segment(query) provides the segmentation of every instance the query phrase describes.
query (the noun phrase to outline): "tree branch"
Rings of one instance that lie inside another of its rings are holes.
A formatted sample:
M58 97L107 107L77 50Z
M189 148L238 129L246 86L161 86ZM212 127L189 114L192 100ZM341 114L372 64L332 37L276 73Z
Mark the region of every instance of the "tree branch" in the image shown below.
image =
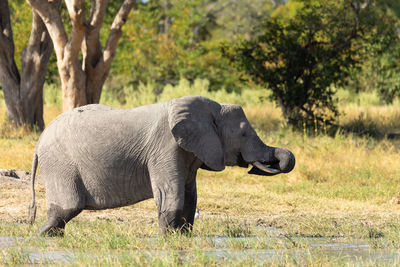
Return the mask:
M27 0L27 1L35 11L39 14L47 29L50 35L53 42L57 58L59 62L62 62L64 58L64 50L66 45L68 41L68 38L58 10L61 2L60 0L46 1L48 0Z
M92 4L91 9L89 23L91 27L95 28L100 29L101 26L103 21L105 12L108 5L109 0L92 0Z
M89 53L86 61L85 70L87 73L87 90L86 94L88 100L94 103L98 103L101 93L101 89L108 74L112 61L115 56L115 53L118 41L122 33L122 26L126 23L129 13L135 4L135 0L124 0L124 1L113 21L108 39L103 53L101 53L101 49L99 41L99 29L93 30L92 34L89 37L87 45L91 42L97 46ZM94 10L93 12L92 19L93 25L98 25L102 21L101 12L98 13L97 19ZM105 4L107 0L98 2L97 4ZM100 12L101 6L97 6ZM98 55L95 51L99 51ZM98 39L96 40L90 38L92 38Z
M70 61L76 61L77 64L78 55L80 51L82 42L84 38L85 34L85 28L84 5L84 0L65 0L66 4L71 21L72 26L72 30L70 36L70 38L67 44L65 51L65 60Z
M105 67L105 69L108 69L114 57L118 41L122 34L122 27L126 22L128 16L135 3L135 0L125 0L118 12L112 24L110 34L108 38L106 43L105 48L103 55L103 59Z
M109 0L92 0L91 10L90 15L88 26L86 29L86 34L84 42L82 44L82 48L84 69L93 68L97 65L102 55L102 52L100 42L100 31L104 18L104 17ZM89 50L86 48L88 47L92 48Z

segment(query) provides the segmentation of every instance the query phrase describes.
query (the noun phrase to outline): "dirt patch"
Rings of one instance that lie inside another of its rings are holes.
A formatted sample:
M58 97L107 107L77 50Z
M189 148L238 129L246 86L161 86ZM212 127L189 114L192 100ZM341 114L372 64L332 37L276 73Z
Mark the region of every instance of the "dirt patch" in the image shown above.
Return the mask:
M5 185L9 185L18 187L23 186L25 187L31 180L31 173L23 170L5 169L0 169L0 184ZM41 175L36 174L36 178L35 183L38 184L43 185L43 182L40 176Z
M0 221L11 222L26 222L28 217L28 207L31 202L31 173L21 170L0 169ZM91 220L99 220L132 221L140 221L147 224L154 223L157 217L156 208L153 199L133 205L114 209L110 209L98 211L84 210L78 217L78 219ZM37 173L35 183L35 187L37 207L37 214L38 218L46 216L45 186L44 179ZM39 227L37 224L35 227Z

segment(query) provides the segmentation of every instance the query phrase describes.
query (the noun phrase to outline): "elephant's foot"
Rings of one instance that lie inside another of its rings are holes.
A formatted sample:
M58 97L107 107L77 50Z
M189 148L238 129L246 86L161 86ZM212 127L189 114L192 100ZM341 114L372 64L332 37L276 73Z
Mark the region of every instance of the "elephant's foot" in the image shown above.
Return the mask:
M37 231L38 235L44 236L59 237L63 237L64 235L65 222L64 222L59 219L52 217L50 217L46 223Z
M178 210L176 211L166 211L162 213L160 213L158 217L159 223L159 232L162 234L180 232L184 232L184 224L185 226L184 220L182 216L182 210Z
M66 223L70 221L74 217L79 214L83 210L78 208L74 209L63 209L58 206L52 204L48 210L48 219L46 223L37 231L39 235L53 236L57 236L61 237L64 236L64 231Z
M189 223L185 217L183 219L183 224L181 228L180 229L182 234L184 234L190 236L192 234L193 226L193 221L190 222Z
M47 223L41 227L38 231L37 234L41 236L59 237L63 237L64 235L65 230L64 227L58 227L51 225L50 225Z

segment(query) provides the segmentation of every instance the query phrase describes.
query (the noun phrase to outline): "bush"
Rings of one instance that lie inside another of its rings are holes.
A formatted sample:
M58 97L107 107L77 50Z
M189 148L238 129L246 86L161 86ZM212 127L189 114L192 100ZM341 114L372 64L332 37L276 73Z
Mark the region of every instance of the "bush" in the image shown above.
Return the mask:
M127 84L119 86L108 87L104 87L101 103L116 106L134 107L159 102L164 102L176 98L188 95L200 95L221 103L232 103L244 106L256 105L270 101L269 100L270 91L262 88L250 89L244 89L240 92L228 92L223 89L216 91L210 91L210 82L206 79L197 79L192 83L186 79L181 79L176 86L170 84L159 90L157 90L157 86L153 81L146 84L141 83L136 87L132 84Z
M43 88L43 97L44 105L49 106L55 105L57 106L61 106L62 104L62 99L61 95L62 91L61 89L61 85L57 83L53 83L49 84L46 83Z
M377 92L378 91L366 92L361 92L357 93L353 91L343 89L339 89L336 94L336 96L340 105L356 105L364 107L371 106L376 106L381 104L380 98Z
M232 75L236 71L228 63L227 59L222 56L219 47L219 41L211 39L208 33L212 19L209 14L211 10L204 8L205 2L200 0L178 1L169 1L167 5L162 1L154 1L147 1L138 5L137 11L131 14L124 28L124 34L121 38L118 53L113 63L112 74L122 75L128 77L130 83L137 87L140 83L145 84L152 82L154 86L154 90L159 91L168 84L177 85L183 77L193 83L196 78L208 79L210 90L217 90L224 88L229 91L240 89L238 75Z
M277 12L281 16L276 16L264 22L259 30L260 34L253 40L244 40L237 44L225 44L222 48L224 53L230 60L243 74L250 81L270 88L272 92L271 98L280 105L283 114L288 123L300 129L305 126L313 128L316 124L334 124L338 114L337 104L334 97L336 91L333 85L340 86L344 84L347 78L354 69L364 58L364 54L371 46L371 42L375 46L387 47L390 43L391 38L395 38L396 32L392 18L380 10L374 1L362 7L349 1L320 0L318 1L290 1L281 8L292 8L296 12Z

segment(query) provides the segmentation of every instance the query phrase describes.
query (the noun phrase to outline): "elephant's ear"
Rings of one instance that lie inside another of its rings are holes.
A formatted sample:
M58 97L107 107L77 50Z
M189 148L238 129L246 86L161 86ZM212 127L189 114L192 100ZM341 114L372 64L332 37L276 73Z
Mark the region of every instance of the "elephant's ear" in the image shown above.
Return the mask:
M220 113L221 107L218 103L204 97L196 96L188 96L176 99L169 102L168 116L169 124L172 134L180 147L185 150L193 153L209 168L216 171L222 171L225 167L225 163L224 154L220 138L217 132L217 127L215 123Z

